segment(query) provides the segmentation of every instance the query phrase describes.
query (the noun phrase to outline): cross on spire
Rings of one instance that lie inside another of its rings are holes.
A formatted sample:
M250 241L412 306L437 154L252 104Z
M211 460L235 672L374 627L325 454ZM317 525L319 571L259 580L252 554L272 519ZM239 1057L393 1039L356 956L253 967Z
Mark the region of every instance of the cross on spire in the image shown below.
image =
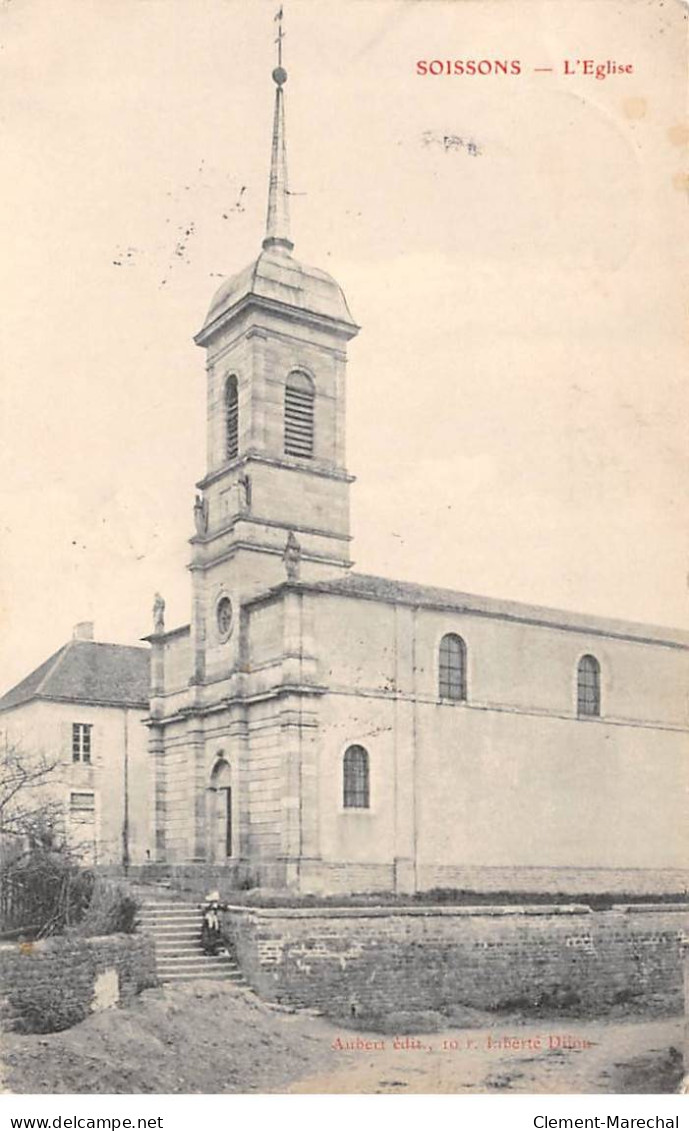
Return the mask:
M274 22L278 22L278 27L277 36L275 41L277 45L277 49L278 60L277 58L278 67L282 67L282 41L285 35L282 24L283 18L283 7L281 5L274 18Z

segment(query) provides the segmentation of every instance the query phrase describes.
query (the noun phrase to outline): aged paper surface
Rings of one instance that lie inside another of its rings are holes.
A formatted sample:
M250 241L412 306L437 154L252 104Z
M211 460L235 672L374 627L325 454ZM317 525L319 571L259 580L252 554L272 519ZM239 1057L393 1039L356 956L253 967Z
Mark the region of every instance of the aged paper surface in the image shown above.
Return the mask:
M294 254L335 276L362 331L349 350L346 465L358 478L352 493L353 557L359 572L627 621L687 628L686 284L687 6L677 0L457 0L453 2L374 0L293 1L285 8L286 124ZM2 359L3 365L2 684L8 689L69 639L76 621L94 620L97 640L134 644L149 631L152 594L165 593L169 627L189 620L188 556L194 486L206 468L204 358L192 342L218 284L255 258L264 232L273 95L275 3L212 0L8 2L0 8L3 151ZM556 1069L528 1059L534 1048L491 1045L483 1017L463 1025L481 1043L471 1068L412 1045L348 1051L322 1068L265 1082L299 1091L460 1090L601 1091L613 1056L634 1063L681 1040L656 1017L637 1030L596 1030L531 1021L518 1039L590 1040L601 1052ZM314 1039L330 1043L338 1033L319 1021ZM612 1082L632 1091L633 1068ZM672 807L668 838L680 837Z

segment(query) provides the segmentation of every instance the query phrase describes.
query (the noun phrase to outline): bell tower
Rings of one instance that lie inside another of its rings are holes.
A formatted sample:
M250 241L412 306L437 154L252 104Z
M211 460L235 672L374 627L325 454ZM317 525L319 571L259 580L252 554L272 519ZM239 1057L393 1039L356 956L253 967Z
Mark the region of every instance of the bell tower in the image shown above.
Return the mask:
M350 569L349 491L352 478L346 471L345 454L346 346L357 330L340 287L330 275L296 261L290 236L284 105L287 74L281 64L282 28L278 35L278 66L274 69L275 97L266 230L258 259L219 286L195 343L206 350L207 390L207 466L194 505L192 630L196 683L205 680L206 639L231 632L231 621L240 601L296 575L312 581Z

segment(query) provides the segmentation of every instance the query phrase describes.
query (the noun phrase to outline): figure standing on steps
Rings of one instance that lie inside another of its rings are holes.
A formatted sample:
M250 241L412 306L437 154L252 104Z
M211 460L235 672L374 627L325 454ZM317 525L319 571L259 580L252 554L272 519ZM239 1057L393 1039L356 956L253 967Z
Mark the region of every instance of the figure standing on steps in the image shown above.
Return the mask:
M201 933L201 945L206 954L216 955L222 944L222 936L220 926L219 911L227 909L227 905L221 904L218 890L211 892L206 896L203 909L203 915Z
M299 580L301 557L301 547L293 530L290 530L283 555L283 560L289 582Z
M157 591L154 598L153 611L154 633L163 633L165 630L165 600Z

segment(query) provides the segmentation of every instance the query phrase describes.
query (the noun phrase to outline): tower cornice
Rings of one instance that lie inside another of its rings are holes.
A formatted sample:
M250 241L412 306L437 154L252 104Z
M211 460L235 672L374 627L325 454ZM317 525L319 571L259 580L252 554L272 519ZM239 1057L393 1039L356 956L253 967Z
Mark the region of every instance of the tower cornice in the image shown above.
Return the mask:
M220 364L225 356L233 351L238 342L256 339L260 341L278 341L292 344L299 343L311 349L316 343L308 335L288 334L275 327L261 324L251 323L239 329L235 335L224 340L222 345L213 355L208 357L206 367L208 371L212 370L216 365ZM342 346L330 344L325 340L317 341L317 346L319 350L346 363L347 357L346 349Z
M236 459L225 464L209 473L196 483L197 489L202 490L217 482L228 474L252 462L265 464L274 467L322 478L339 481L349 484L355 482L356 477L342 469L320 465L315 461L306 462L284 456L280 457L273 456L250 449Z
M230 521L218 528L203 535L196 534L189 539L190 545L201 545L206 546L226 537L234 532L237 526L243 523L256 526L283 530L287 529L284 521L279 521L264 517L245 514L238 514ZM332 539L343 542L353 542L352 534L335 532L321 527L313 527L298 523L290 523L289 529L294 530L296 534L303 534Z
M196 572L205 573L215 569L218 565L230 561L240 552L270 557L281 560L284 554L284 546L243 540L236 540L221 553L206 560L195 560L187 564L187 569L192 573ZM354 560L350 558L345 558L337 554L302 551L302 561L306 563L313 563L330 567L336 567L338 571L351 569L354 564Z
M253 308L276 314L286 321L295 324L302 324L322 328L348 341L358 333L360 328L356 323L330 317L302 307L291 306L286 303L249 292L242 297L238 302L225 310L212 321L207 323L194 337L194 343L201 347L207 347L215 335L227 327L241 314Z

